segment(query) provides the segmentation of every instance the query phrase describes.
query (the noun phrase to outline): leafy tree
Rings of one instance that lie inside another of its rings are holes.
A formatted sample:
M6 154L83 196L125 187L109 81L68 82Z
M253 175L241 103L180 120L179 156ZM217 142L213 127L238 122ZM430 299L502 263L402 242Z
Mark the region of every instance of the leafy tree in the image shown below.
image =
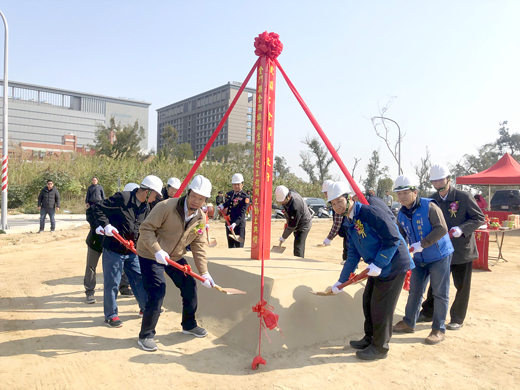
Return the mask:
M162 135L163 140L163 144L158 153L158 158L173 158L178 161L189 160L193 160L193 151L190 143L186 143L178 144L178 131L172 125L168 125L164 127Z
M126 125L122 128L120 123L116 125L113 116L110 120L109 128L99 123L95 134L95 143L94 147L97 154L104 155L113 158L136 157L138 156L141 150L139 144L144 138L144 128L138 124L137 119L133 125Z
M282 179L287 176L290 172L290 168L287 164L286 159L283 157L275 156L275 162L273 168L273 172L276 177L278 177Z
M367 176L363 183L364 186L367 191L372 188L376 189L378 183L381 176L384 178L388 177L388 167L381 167L381 163L379 153L377 150L374 150L367 166L366 171Z
M516 133L510 135L509 128L505 128L509 121L504 121L498 124L501 126L498 131L499 133L499 137L496 142L497 147L500 154L503 155L506 151L513 156L513 158L519 157L520 151L520 134Z
M329 152L325 145L320 142L318 138L314 137L312 138L308 136L301 142L309 148L310 152L300 152L300 157L302 158L302 162L299 166L309 175L310 182L314 184L321 183L330 177L329 168L334 159L329 153ZM340 146L335 150L339 152ZM315 162L312 162L314 158ZM317 173L314 171L317 170Z
M393 188L394 182L391 178L387 177L379 179L377 184L376 195L382 198L385 194L386 191L393 192Z

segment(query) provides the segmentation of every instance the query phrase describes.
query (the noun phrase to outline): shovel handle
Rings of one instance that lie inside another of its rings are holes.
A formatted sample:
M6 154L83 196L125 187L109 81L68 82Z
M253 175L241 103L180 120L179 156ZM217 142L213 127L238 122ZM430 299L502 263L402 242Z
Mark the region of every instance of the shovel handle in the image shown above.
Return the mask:
M204 282L205 280L203 277L191 271L191 269L187 267L181 265L176 262L172 261L172 260L168 258L165 260L169 263L168 264L201 281ZM113 233L114 237L123 245L129 250L131 250L134 254L138 254L137 253L133 244L133 242L126 240L119 234L115 232Z
M131 251L135 254L137 255L137 251L136 250L133 242L128 240L125 240L119 233L113 232L113 234L114 238L122 244L127 249Z
M368 278L368 272L369 272L368 268L351 278L347 281L338 286L337 288L340 290L347 286L351 284L356 283L367 278Z
M183 266L172 260L166 257L166 262L167 260L168 264L180 270L184 273L189 275L201 281L201 282L205 282L205 279L201 276L195 273L189 268L185 266Z

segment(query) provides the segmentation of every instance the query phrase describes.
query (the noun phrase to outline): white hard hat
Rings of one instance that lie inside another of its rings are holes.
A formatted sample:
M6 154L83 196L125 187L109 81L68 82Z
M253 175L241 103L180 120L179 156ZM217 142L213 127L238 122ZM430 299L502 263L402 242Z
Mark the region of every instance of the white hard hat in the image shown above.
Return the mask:
M324 193L328 191L329 186L331 186L334 182L333 180L329 179L327 180L325 180L322 185L322 193Z
M140 185L141 188L154 190L155 191L160 195L162 190L163 184L162 180L158 177L153 175L147 175L142 181Z
M340 182L335 182L329 186L327 192L327 201L329 202L345 194L351 195L352 191L350 185L346 183Z
M417 186L415 180L413 180L410 176L406 175L400 175L396 180L394 186L394 190L392 191L396 192L403 191L408 189L412 190L412 191L416 189Z
M177 178L173 177L168 179L167 184L169 186L178 189L180 188L181 184L180 180Z
M235 173L232 178L232 184L236 184L243 183L244 181L243 175L239 173Z
M283 202L286 198L289 193L289 189L286 187L282 185L280 186L279 186L275 189L275 193L276 201L279 202Z
M139 187L140 186L136 183L127 183L123 189L123 191L133 191L134 189Z
M448 168L444 165L440 164L436 164L431 166L430 173L430 181L443 179L444 178L448 178L446 177L450 176L450 172Z
M189 189L193 190L194 192L207 198L211 196L212 185L208 179L201 175L196 175L198 176L195 176L190 184Z

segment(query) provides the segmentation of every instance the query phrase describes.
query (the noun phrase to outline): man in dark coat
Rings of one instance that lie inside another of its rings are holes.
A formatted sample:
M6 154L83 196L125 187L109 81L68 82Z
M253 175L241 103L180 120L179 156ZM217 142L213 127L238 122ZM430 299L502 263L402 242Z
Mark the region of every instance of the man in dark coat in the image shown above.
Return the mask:
M294 256L301 257L303 258L305 253L305 242L312 225L312 217L308 206L301 196L296 191L290 190L284 186L278 186L275 190L276 201L282 205L284 214L287 221L283 234L279 239L280 242L284 242L294 231Z
M60 195L58 190L54 186L53 181L49 179L46 186L41 191L38 198L38 208L40 212L40 228L38 233L44 232L45 220L47 213L50 219L51 225L51 232L55 232L55 212L60 210Z
M458 330L462 327L467 311L469 301L473 261L479 258L474 232L477 228L485 223L485 216L470 193L455 189L450 182L450 173L447 167L436 164L431 167L430 179L437 192L430 197L436 200L444 215L454 249L453 257L451 263L451 269L454 285L457 291L455 298L450 310L451 321L445 327L449 330ZM427 299L423 303L421 312L417 322L431 322L433 315L433 299L431 286L428 291Z
M229 216L229 230L234 232L236 236L241 237L245 240L246 220L246 212L250 202L249 197L245 191L243 191L244 179L242 174L237 173L233 175L232 180L233 191L227 193L225 202L218 206L224 216ZM244 241L238 242L228 235L227 239L228 241L228 248L242 248L244 245Z
M89 209L93 205L99 203L105 199L105 195L104 190L102 186L98 184L98 178L94 176L92 179L92 184L88 187L86 195L85 202L86 209Z

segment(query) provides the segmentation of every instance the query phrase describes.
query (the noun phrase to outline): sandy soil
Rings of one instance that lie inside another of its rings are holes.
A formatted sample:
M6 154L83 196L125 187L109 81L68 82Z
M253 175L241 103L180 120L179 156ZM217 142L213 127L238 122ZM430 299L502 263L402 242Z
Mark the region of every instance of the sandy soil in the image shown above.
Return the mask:
M520 238L507 236L503 253L509 261L491 266L492 272L475 271L469 311L464 327L459 331L448 331L446 342L436 346L428 346L423 342L429 331L429 325L419 324L415 334L393 336L389 358L376 362L359 362L348 344L349 338L330 340L323 344L264 356L268 364L255 371L251 371L251 362L256 353L245 354L217 342L211 333L206 339L194 339L180 333L179 314L172 311L163 314L159 323L158 352L147 353L139 349L136 342L140 324L137 305L133 297L119 300L120 315L125 325L120 329L110 329L103 325L102 292L102 277L98 274L97 304L85 305L82 283L86 257L86 227L57 233L7 235L0 238L0 389L93 389L104 388L253 389L315 389L319 387L369 389L383 386L387 389L507 389L520 388L520 331L518 326L520 290ZM315 221L307 242L307 257L337 264L341 256L341 243L338 238L325 250L310 247L323 240L330 227L329 221ZM225 255L223 225L212 222L212 231L220 243L213 253L220 256ZM273 240L280 235L282 224L274 222ZM404 291L400 299L402 308L408 295ZM490 254L496 254L496 244L490 243ZM402 313L396 313L394 322L401 319Z

